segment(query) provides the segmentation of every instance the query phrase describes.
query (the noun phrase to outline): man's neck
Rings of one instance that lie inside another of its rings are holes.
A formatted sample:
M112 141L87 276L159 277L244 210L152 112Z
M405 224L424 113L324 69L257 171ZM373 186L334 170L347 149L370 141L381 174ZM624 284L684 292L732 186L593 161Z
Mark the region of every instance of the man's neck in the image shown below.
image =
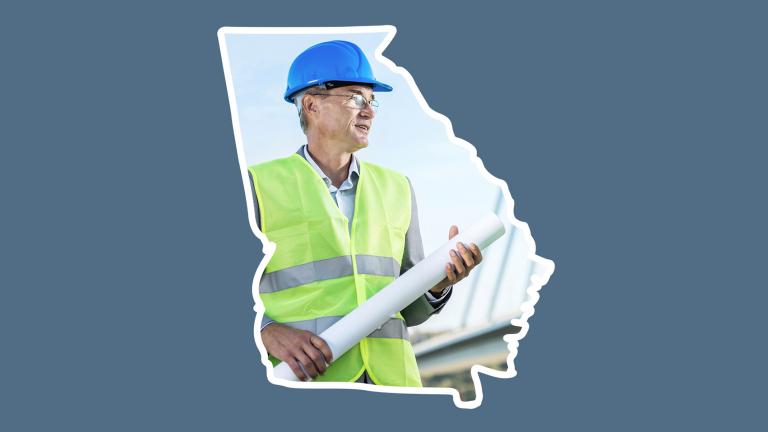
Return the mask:
M310 142L306 148L312 158L331 181L334 186L338 188L347 178L349 174L349 169L351 162L352 153L340 151L332 147Z

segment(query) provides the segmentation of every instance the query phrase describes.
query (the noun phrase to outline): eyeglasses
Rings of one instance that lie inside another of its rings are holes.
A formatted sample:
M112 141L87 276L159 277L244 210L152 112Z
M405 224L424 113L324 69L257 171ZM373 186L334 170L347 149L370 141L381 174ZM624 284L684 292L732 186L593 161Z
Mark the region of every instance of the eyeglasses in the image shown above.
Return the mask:
M366 104L370 105L373 110L377 111L379 104L375 99L368 100L360 94L339 94L317 93L305 93L310 95L331 96L337 96L346 97L353 102L354 107L358 109L363 109L366 105Z

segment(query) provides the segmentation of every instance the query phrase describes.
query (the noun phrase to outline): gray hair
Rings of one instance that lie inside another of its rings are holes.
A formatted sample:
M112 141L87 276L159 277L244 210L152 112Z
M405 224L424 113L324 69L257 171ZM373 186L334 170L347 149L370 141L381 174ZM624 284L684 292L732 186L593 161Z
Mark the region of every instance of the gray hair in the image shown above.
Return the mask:
M304 89L294 95L293 98L294 103L297 109L301 128L305 135L308 127L308 121L306 115L303 110L302 105L302 100L304 96L309 90L314 89L318 89L325 90L326 88L324 84L319 86L315 86Z

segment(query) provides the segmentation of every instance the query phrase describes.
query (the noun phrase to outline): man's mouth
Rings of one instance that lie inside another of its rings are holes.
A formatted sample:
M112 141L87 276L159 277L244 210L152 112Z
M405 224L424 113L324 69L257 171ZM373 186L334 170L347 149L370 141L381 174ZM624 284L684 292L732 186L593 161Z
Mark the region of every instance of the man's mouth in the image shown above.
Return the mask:
M369 131L369 126L361 124L356 124L355 127L364 131L367 132Z

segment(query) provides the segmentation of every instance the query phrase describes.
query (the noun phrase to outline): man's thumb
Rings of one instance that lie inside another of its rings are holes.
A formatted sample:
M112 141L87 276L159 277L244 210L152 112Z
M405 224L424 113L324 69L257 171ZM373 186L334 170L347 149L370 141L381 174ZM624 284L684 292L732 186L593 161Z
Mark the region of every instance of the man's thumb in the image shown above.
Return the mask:
M456 225L452 225L449 230L449 240L458 235L459 231L457 226Z

